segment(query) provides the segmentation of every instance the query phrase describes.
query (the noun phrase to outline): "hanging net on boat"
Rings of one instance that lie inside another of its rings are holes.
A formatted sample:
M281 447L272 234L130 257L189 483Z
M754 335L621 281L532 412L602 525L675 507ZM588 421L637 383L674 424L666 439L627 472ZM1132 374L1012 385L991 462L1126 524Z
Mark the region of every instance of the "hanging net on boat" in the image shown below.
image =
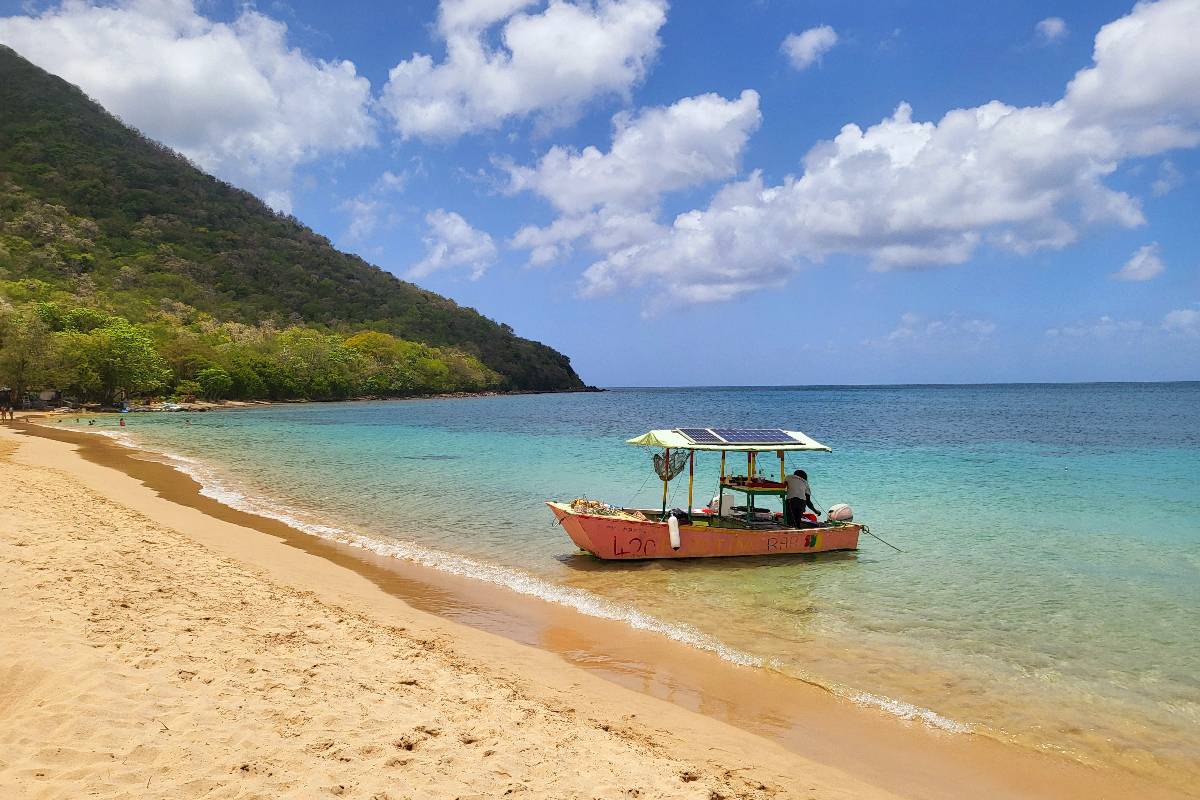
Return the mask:
M668 481L676 477L688 463L689 453L684 450L672 450L669 459L663 454L657 453L653 454L653 460L654 470L661 480Z

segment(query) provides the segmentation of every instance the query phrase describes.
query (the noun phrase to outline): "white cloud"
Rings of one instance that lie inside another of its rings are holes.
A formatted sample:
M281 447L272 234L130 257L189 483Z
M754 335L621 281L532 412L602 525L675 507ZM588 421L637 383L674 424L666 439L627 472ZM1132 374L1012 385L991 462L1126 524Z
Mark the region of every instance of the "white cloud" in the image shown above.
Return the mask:
M1188 336L1200 336L1200 311L1193 309L1179 309L1168 312L1164 317L1161 327L1166 332Z
M1066 37L1068 33L1068 28L1066 23L1061 17L1048 17L1039 21L1035 27L1035 31L1039 39L1044 43L1051 43L1059 41Z
M1119 320L1106 315L1093 322L1084 322L1066 325L1046 330L1046 335L1052 338L1081 339L1111 339L1122 336L1140 335L1146 333L1148 329L1147 325L1139 320Z
M1134 319L1118 319L1105 315L1092 322L1080 322L1048 329L1045 333L1050 339L1081 342L1102 341L1114 343L1141 344L1164 344L1163 337L1200 338L1200 311L1192 307L1168 311L1158 323Z
M362 242L375 232L378 226L381 213L385 210L384 204L367 196L361 195L341 203L337 208L350 214L350 223L345 235L346 240L353 243Z
M1021 251L1070 243L1076 236L1075 226L1064 217L1072 209L1091 220L1137 225L1143 220L1134 200L1104 187L1100 179L1115 167L1088 152L1088 141L1072 135L1065 118L1046 108L1018 109L993 102L980 108L953 111L936 124L913 122L908 105L901 105L893 116L866 130L848 124L834 140L816 145L805 158L805 173L775 186L766 185L759 174L721 189L707 208L679 215L658 241L609 256L588 268L584 275L588 291L599 292L654 276L685 296L723 297L757 285L785 280L801 260L818 261L835 251L867 256L878 269L963 263L988 235L997 244Z
M822 56L834 47L838 41L838 36L835 30L827 24L805 30L798 34L792 33L785 38L781 46L781 50L787 57L792 66L798 70L805 70L813 64L819 62Z
M398 192L403 191L409 177L407 172L403 171L399 174L391 172L390 170L385 170L375 184L374 189L378 192Z
M666 0L598 0L594 3L553 0L538 14L526 10L543 3L518 0L442 0L437 32L446 45L446 58L436 65L431 55L417 54L393 67L380 101L404 137L454 137L468 132L498 128L505 120L535 115L545 124L572 119L587 100L607 94L626 95L642 78L661 44L657 33L666 20Z
M496 259L497 248L491 236L470 226L460 214L438 209L426 215L427 233L423 238L426 248L426 256L408 271L409 277L420 278L437 271L461 267L469 268L471 280L478 279Z
M1159 246L1157 242L1153 242L1138 249L1118 272L1114 273L1114 277L1120 280L1141 282L1151 280L1164 272L1165 267L1159 255Z
M442 0L439 10L438 28L446 36L454 31L482 29L507 18L521 10L535 4L538 0Z
M1180 187L1185 181L1183 174L1170 159L1166 159L1160 164L1158 175L1152 185L1152 191L1155 196L1163 196Z
M680 214L654 237L608 252L584 271L584 293L599 294L651 282L665 286L678 297L695 300L724 299L752 289L778 285L803 266L839 252L868 258L876 269L917 268L964 263L984 244L1024 253L1071 244L1084 226L1109 223L1132 228L1145 222L1138 200L1103 183L1124 160L1200 143L1200 49L1193 46L1191 31L1200 30L1200 4L1190 0L1164 0L1138 6L1126 17L1103 27L1096 38L1095 63L1076 74L1058 103L1020 108L995 101L973 108L952 110L936 122L915 121L908 105L902 103L891 117L865 129L848 123L834 139L816 144L804 158L804 173L768 186L759 173L719 189L707 207Z
M1121 155L1151 155L1175 148L1196 146L1200 141L1200 48L1195 45L1196 30L1200 30L1200 4L1192 0L1163 0L1153 3L1139 3L1130 14L1103 27L1095 38L1093 67L1079 71L1068 86L1062 105L1080 130L1092 129L1117 140Z
M618 114L613 120L614 135L607 154L592 146L576 152L562 147L551 148L534 167L507 166L510 178L509 191L532 190L548 200L565 215L546 227L526 226L513 237L512 246L530 250L531 265L546 265L570 253L577 239L587 237L592 249L604 252L632 247L662 236L662 228L655 220L657 206L664 193L736 175L746 142L761 122L757 93L747 89L734 101L712 94L682 99L670 106L645 109L636 115Z
M123 0L111 5L95 6L69 1L36 15L0 18L0 40L40 66L76 84L110 111L151 137L164 142L215 175L256 192L277 209L288 211L293 168L325 155L374 144L376 129L369 113L370 85L349 61L326 61L310 58L287 44L287 26L248 7L230 24L214 22L198 14L190 0Z
M881 338L868 340L864 344L875 346L942 344L973 345L989 338L996 330L995 323L985 319L965 318L958 314L951 314L943 317L929 318L913 312L908 312L901 316L895 328Z
M683 99L670 106L646 109L636 115L620 114L614 117L612 145L607 154L590 145L579 152L557 146L550 149L535 167L509 166L511 191L531 190L543 196L564 213L583 213L601 205L628 208L654 207L662 193L734 175L738 169L740 156L752 131L756 130L761 120L756 92L746 89L737 100L727 100L713 93Z
M627 213L604 209L597 212L576 216L562 217L545 227L527 226L517 231L510 243L514 248L530 250L529 265L534 266L546 266L571 254L577 241L586 237L589 246L596 251L619 251L652 241L664 235L661 227L651 212Z
M372 236L379 228L381 223L387 227L394 225L400 218L390 200L390 195L403 192L409 177L409 171L405 170L395 173L386 169L367 189L356 196L342 202L338 205L338 209L348 214L350 222L343 237L348 244L359 245Z

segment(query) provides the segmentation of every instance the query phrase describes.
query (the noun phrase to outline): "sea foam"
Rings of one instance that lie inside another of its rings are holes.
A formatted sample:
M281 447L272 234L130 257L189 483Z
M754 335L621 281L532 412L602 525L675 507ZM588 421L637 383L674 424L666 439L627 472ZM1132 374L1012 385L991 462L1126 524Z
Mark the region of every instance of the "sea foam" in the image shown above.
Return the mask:
M902 719L920 722L930 727L953 733L970 733L974 730L971 725L944 717L931 710L919 707L907 702L865 692L854 692L846 694L837 692L859 705L877 708Z

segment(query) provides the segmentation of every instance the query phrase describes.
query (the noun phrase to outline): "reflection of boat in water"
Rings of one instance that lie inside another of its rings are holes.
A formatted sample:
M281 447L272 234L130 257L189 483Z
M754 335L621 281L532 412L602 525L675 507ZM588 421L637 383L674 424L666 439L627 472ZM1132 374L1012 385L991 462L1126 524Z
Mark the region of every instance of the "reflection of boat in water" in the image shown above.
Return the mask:
M651 431L627 442L634 445L662 448L663 452L654 456L655 468L664 485L662 510L617 508L597 501L546 502L576 546L602 559L678 558L812 553L856 549L863 526L852 522L848 506L834 506L825 522L789 519L786 501L780 513L754 505L756 498L786 498L785 455L790 452L831 450L800 432L769 429L682 428ZM720 452L720 476L717 497L704 509L692 509L696 456L696 452ZM688 471L688 510L667 509L668 483L686 467ZM759 454L775 453L779 460L779 482L758 473ZM726 471L728 453L746 453L746 475L735 475ZM745 497L744 505L732 505L735 497Z

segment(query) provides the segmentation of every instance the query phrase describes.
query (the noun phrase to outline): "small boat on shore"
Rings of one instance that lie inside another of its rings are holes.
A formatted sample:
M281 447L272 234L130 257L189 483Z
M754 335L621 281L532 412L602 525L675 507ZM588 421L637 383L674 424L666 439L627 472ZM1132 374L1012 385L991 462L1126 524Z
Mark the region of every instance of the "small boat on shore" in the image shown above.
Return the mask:
M627 442L633 445L663 449L654 455L655 470L663 483L662 509L617 508L601 502L579 499L569 503L547 501L548 506L573 542L583 550L601 559L615 560L797 554L856 549L863 526L854 522L848 506L832 506L825 522L806 519L790 520L786 500L786 453L830 451L830 448L797 431L775 429L678 428L651 431ZM717 494L706 508L693 509L696 452L720 452L720 475ZM685 467L689 470L687 510L667 509L669 484ZM779 459L779 481L759 475L759 455L774 453ZM746 469L745 475L726 472L729 453L745 453ZM781 513L756 506L755 499L774 497L784 501ZM735 498L744 498L744 505L734 505Z

